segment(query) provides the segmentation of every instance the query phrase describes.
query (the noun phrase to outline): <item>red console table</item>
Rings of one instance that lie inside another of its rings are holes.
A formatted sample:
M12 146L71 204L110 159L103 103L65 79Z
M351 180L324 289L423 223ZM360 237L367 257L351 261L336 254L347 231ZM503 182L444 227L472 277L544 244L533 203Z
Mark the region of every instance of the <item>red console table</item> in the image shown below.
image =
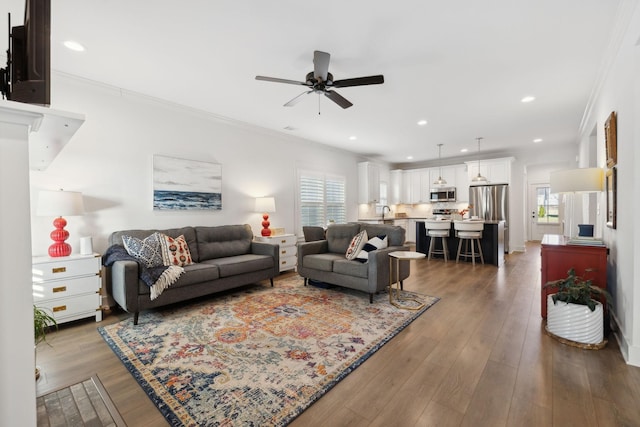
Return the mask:
M607 248L603 246L574 245L568 244L568 238L561 235L544 235L541 245L541 280L542 286L548 282L566 277L569 269L574 268L576 274L586 279L592 280L593 284L606 290L607 280L606 274L607 264ZM553 289L547 288L541 288L541 314L543 318L547 318L547 295L554 293Z

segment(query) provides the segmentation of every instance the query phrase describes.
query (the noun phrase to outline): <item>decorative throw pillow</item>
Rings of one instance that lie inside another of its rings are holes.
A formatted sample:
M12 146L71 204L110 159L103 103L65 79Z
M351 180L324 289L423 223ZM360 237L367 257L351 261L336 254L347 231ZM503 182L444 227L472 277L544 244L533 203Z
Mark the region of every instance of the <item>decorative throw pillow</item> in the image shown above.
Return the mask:
M380 235L372 238L366 242L362 249L356 257L356 260L365 264L368 260L369 252L379 249L388 248L388 240L386 235Z
M348 260L353 260L361 250L365 244L368 238L366 230L363 230L355 236L352 239L348 247L345 255Z
M160 244L160 233L154 233L142 240L132 236L124 235L121 237L126 250L129 254L142 262L147 268L155 267L163 265L163 259Z
M173 265L178 266L183 266L193 264L188 245L183 235L181 235L175 238L162 234L160 240L161 249L163 262L165 266L169 266Z

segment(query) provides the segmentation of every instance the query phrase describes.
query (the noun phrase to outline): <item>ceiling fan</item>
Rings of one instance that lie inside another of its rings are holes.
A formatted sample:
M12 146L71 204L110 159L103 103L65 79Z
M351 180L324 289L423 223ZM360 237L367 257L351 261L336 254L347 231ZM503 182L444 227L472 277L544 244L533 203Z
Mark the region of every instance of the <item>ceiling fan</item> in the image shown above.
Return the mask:
M356 86L380 84L384 83L384 75L378 75L338 80L333 81L333 75L328 70L330 59L330 54L322 51L314 51L314 56L313 61L314 67L314 71L308 73L304 82L292 80L261 76L256 76L255 79L258 80L290 84L307 86L310 90L303 92L283 105L289 107L294 106L303 99L305 95L312 93L323 94L344 109L351 107L352 103L332 89Z

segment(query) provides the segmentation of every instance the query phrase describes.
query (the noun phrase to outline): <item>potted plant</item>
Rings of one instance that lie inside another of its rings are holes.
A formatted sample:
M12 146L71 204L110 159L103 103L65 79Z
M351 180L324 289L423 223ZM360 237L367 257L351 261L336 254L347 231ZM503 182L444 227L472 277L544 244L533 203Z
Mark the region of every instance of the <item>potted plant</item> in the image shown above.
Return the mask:
M50 328L54 326L57 330L57 322L53 316L46 310L48 309L38 307L34 305L34 348L37 348L37 345L41 342L46 341L46 335ZM36 381L40 375L40 369L36 365L35 370Z
M568 277L546 283L544 288L556 288L557 292L547 296L547 321L546 330L554 337L568 344L576 344L580 347L587 348L602 348L607 343L604 339L604 331L603 306L600 300L604 299L608 306L612 298L606 290L592 284L592 280L586 280L576 274L572 267L568 272Z

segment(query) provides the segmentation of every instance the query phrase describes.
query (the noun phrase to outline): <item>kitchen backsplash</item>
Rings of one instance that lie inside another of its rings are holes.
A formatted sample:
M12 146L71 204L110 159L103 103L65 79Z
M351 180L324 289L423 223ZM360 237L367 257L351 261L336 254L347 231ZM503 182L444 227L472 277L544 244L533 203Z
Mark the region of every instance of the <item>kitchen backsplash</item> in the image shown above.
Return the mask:
M385 218L394 218L396 213L400 213L409 218L429 218L433 216L432 211L434 209L452 209L461 210L467 208L468 203L448 202L442 202L438 203L431 203L410 205L406 204L390 205L391 210L390 214L385 211ZM377 218L382 216L382 212L380 207L377 208L375 204L363 204L359 206L358 218L362 219L373 218Z

